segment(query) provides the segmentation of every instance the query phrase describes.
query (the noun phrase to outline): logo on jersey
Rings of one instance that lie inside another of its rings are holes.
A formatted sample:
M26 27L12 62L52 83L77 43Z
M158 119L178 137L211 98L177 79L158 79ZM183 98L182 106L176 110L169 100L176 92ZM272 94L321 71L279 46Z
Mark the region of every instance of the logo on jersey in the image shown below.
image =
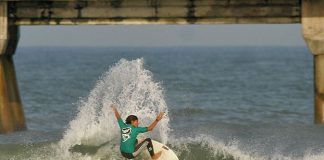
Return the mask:
M122 138L123 142L127 141L130 137L131 131L132 131L130 127L126 127L128 128L122 128Z

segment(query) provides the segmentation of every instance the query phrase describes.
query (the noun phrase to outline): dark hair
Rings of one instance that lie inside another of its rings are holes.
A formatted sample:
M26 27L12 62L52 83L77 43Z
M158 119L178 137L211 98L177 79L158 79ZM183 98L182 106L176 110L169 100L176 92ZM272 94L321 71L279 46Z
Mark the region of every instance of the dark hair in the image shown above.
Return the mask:
M133 115L129 115L126 119L126 124L131 124L132 121L137 120L138 120L137 116Z

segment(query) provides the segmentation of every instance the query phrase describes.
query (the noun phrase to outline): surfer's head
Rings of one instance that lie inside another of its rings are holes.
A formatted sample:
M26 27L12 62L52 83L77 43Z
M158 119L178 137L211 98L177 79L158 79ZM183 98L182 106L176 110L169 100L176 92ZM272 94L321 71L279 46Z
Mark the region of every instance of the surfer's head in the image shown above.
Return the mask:
M133 115L129 115L126 119L126 124L131 124L133 126L138 127L138 123L139 125L138 120L137 116Z

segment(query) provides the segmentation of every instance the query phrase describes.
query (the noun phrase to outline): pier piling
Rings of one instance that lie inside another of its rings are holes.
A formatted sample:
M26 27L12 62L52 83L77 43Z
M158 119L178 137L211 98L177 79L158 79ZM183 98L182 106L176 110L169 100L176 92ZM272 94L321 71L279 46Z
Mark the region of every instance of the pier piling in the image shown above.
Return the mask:
M13 60L13 56L15 52L18 43L19 37L19 26L12 24L8 21L8 15L7 2L0 2L0 133L7 133L15 131L22 130L26 129L25 119L21 101L19 93Z
M324 122L324 54L322 55L315 55L314 57L314 61L315 83L315 123L319 124L323 124Z
M315 93L314 122L317 124L324 124L324 8L324 1L308 0L302 0L302 22L303 32L304 38L310 50L314 56L314 69Z

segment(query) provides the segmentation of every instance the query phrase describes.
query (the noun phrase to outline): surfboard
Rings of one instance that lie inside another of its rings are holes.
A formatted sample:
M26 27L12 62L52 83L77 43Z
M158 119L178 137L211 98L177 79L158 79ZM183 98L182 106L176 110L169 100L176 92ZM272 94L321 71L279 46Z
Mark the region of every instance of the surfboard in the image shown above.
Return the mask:
M160 151L162 151L162 152L161 156L156 160L179 160L179 159L175 153L170 148L163 144L157 141L153 140L152 141L155 154L156 153ZM150 159L149 151L145 150L141 153L142 156L147 158Z

